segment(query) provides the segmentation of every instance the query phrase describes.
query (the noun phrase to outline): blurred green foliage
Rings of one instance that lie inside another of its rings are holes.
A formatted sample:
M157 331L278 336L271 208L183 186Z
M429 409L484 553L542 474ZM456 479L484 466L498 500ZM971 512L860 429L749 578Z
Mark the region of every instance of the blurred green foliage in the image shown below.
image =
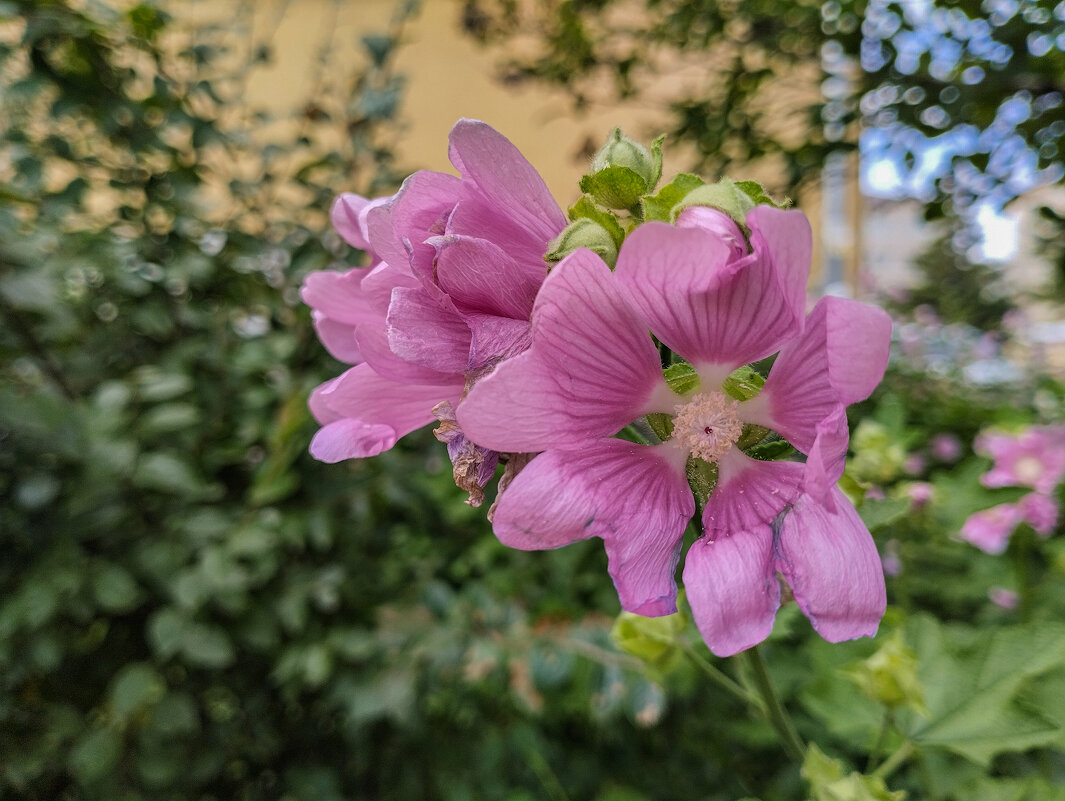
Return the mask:
M328 205L338 191L385 192L398 182L389 147L403 91L393 58L411 7L400 8L392 29L354 44L365 56L349 75L332 71L326 49L312 93L291 120L270 120L243 101L248 72L269 61L269 48L227 49L231 28L185 28L151 2L115 8L70 0L0 2L0 495L0 799L434 799L647 801L651 799L802 799L807 793L797 765L788 764L770 728L719 687L702 682L698 657L706 653L684 613L662 621L612 620L618 604L597 542L534 555L504 549L453 485L443 449L424 431L377 459L325 466L305 454L315 426L304 406L309 388L340 371L317 342L296 291L308 270L348 267L361 259L328 230ZM890 790L928 799L1045 799L1065 780L1062 631L1065 561L1061 540L1018 540L1006 557L990 557L950 538L967 514L1001 497L975 481L987 464L967 451L958 466L927 462L937 500L919 508L909 502L899 464L861 511L883 548L902 562L888 586L894 610L878 640L828 646L789 605L764 651L801 732L824 750L810 793L887 793L868 772L880 763ZM854 413L912 452L945 431L969 442L981 427L1045 417L1062 387L1044 383L1031 408L1006 391L977 391L949 376L935 380L899 364L876 397ZM1029 599L1015 611L994 606L986 591L1009 585ZM867 695L844 677L866 670L879 690ZM743 663L720 663L736 682L750 685ZM892 763L887 753L902 743L920 756ZM970 737L986 708L993 736Z

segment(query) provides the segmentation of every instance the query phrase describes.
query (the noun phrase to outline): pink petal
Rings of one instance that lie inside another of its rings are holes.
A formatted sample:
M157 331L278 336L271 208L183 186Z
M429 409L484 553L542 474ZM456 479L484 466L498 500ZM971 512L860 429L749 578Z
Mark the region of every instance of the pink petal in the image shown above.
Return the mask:
M338 322L316 311L312 311L312 321L318 338L329 353L338 360L349 364L357 364L363 361L362 354L358 347L355 337L355 330L352 325Z
M531 324L525 320L520 320L483 314L462 314L472 333L469 370L477 370L515 356L527 350L531 344Z
M804 466L794 462L754 460L734 448L718 462L719 474L718 481L703 510L702 521L706 536L716 539L737 532L753 531L768 525L798 494Z
M355 333L359 348L366 361L377 375L392 381L413 384L446 384L454 380L455 374L442 372L406 361L395 355L390 348L387 334L383 326L366 325L358 327Z
M782 349L759 396L744 406L748 421L764 425L778 432L803 452L808 452L816 435L817 425L841 406L863 400L871 393L883 376L889 353L891 320L881 309L863 303L834 297L825 297L820 300L809 317L802 335Z
M362 294L368 306L381 319L385 319L391 302L393 290L397 288L414 289L420 289L422 285L421 281L410 273L409 269L397 268L382 261L368 272L361 285Z
M871 536L848 499L839 489L833 489L831 500L832 510L803 494L778 524L776 540L777 568L788 582L801 609L821 636L831 643L875 634L886 607L886 594L882 564Z
M1021 498L1018 504L1025 521L1041 536L1050 536L1057 524L1059 516L1059 507L1057 502L1053 497L1034 492Z
M431 267L435 252L433 247L424 243L429 237L444 234L447 216L456 203L464 197L466 192L460 179L451 175L423 170L413 174L406 179L390 204L368 214L367 221L372 248L379 257L394 267L404 267L416 262L424 278L431 279Z
M384 197L371 200L351 193L344 193L337 197L332 206L330 215L333 226L346 242L356 248L371 253L367 223L367 218L370 211L389 202L391 198Z
M624 610L652 617L676 612L676 586L674 578L684 531L694 511L694 500L682 472L651 448L615 439L594 441L575 451L550 450L538 456L520 472L500 498L493 520L495 533L504 544L524 550L552 549L595 536L604 539L610 570Z
M683 583L696 625L711 651L719 657L730 656L760 643L771 633L780 598L780 587L775 575L772 535L768 526L761 526L751 531L740 531L713 539L704 537L694 543L686 554L683 575Z
M962 539L990 554L1001 554L1006 550L1011 534L1024 518L1020 507L1013 503L1005 503L973 514L963 524L960 534Z
M356 268L343 273L327 270L311 272L306 277L300 291L301 298L305 304L332 320L354 326L384 318L372 309L367 300L363 282L373 272L366 268Z
M728 215L718 209L704 206L690 206L682 211L678 216L676 222L677 227L692 228L701 228L713 234L726 243L730 250L729 260L731 261L744 257L747 253L747 242L737 223Z
M469 196L458 203L448 218L446 233L486 240L505 247L507 252L529 279L536 281L537 285L542 282L546 274L546 267L543 257L549 243L560 230L545 240L541 234L528 230L473 191Z
M500 247L487 240L455 235L428 239L437 249L436 272L438 284L451 298L460 312L481 312L503 317L528 320L538 290L547 273L546 266L542 266L540 275L535 279L524 270Z
M732 261L733 248L716 234L701 228L680 228L652 222L639 227L626 240L619 255L616 272L624 292L651 329L667 346L697 366L712 365L732 369L771 355L784 341L800 332L805 301L805 281L809 268L810 228L803 214L758 206L747 217L752 230L752 255Z
M470 329L445 296L432 297L422 289L396 288L393 293L387 319L389 344L395 354L404 360L446 373L464 373L468 366L471 341Z
M389 448L402 436L434 420L432 409L437 403L446 400L456 404L464 389L464 379L460 376L445 384L413 384L396 382L375 374L370 365L364 363L350 369L337 378L318 387L312 394L309 404L316 418L325 425L312 441L311 454L325 461L371 456Z
M576 441L612 435L643 414L656 389L665 386L656 349L642 324L617 292L611 271L599 257L586 250L576 251L557 265L543 285L533 312L532 349L499 365L493 373L477 383L457 412L462 427L477 444L504 452L534 452L559 447L572 447Z
M508 139L486 124L477 120L460 119L451 130L449 156L452 163L465 178L473 182L490 207L516 221L546 244L566 226L566 220L541 177Z
M817 426L814 442L810 449L805 466L803 481L803 492L812 497L819 503L829 502L830 494L844 473L849 439L849 432L846 414L842 406L838 408Z
M310 453L314 458L327 463L334 463L348 459L375 456L392 447L398 439L398 434L390 425L366 423L355 419L342 419L326 425L318 431L312 439L310 446Z

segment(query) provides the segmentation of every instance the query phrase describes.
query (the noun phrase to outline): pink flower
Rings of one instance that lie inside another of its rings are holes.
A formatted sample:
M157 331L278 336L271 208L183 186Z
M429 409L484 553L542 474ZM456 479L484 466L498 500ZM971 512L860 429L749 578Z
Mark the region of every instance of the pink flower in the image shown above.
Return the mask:
M471 486L481 486L491 476L495 455L468 443L452 418L467 387L498 362L528 348L532 303L546 274L543 252L567 222L540 177L508 140L482 122L461 119L451 131L449 156L461 176L422 171L409 177L395 196L371 201L348 193L337 198L331 217L338 232L351 244L370 253L373 265L343 273L319 272L309 275L301 293L312 308L317 331L332 355L355 366L313 391L309 406L322 427L310 445L313 456L327 462L375 455L392 447L398 438L434 420L440 417L458 480L459 460Z
M1010 537L1015 528L1023 519L1023 514L1018 504L1006 503L973 514L963 524L960 534L961 538L989 554L1000 554L1005 551Z
M823 298L804 323L805 287L811 248L809 224L801 213L758 206L747 215L752 252L737 251L719 229L646 223L629 235L620 252L615 274L588 250L574 253L553 269L534 306L532 347L477 384L457 414L464 430L485 447L509 451L542 451L500 497L493 527L501 542L522 549L549 549L594 536L602 537L623 609L654 617L676 611L675 573L685 528L696 507L685 473L688 462L716 465L718 479L702 513L704 535L688 552L683 579L698 626L713 651L722 656L748 648L768 636L781 598L776 572L787 578L803 611L825 638L834 641L875 633L886 602L881 564L869 533L835 483L842 473L848 440L844 406L868 396L882 375L888 356L890 322L884 312L841 298ZM808 456L807 463L758 461L735 447L745 424L762 425L779 433ZM761 392L742 403L722 390L734 369L781 351ZM673 415L673 437L657 446L639 445L610 436L649 412ZM666 384L649 330L696 369L698 387L679 395Z
M934 457L941 462L952 463L957 461L962 456L962 445L960 440L955 435L947 433L942 433L934 436L931 440L930 445L930 449Z
M1032 426L1016 435L991 432L981 434L974 443L976 451L995 460L992 469L983 475L981 481L987 487L1020 486L1031 487L1041 494L1049 495L1065 476L1065 425L1044 426Z
M1056 500L1049 496L1034 492L1023 496L1018 503L1023 518L1033 529L1039 535L1045 537L1050 535L1057 524L1059 515L1059 508Z
M923 508L934 496L934 489L933 485L927 482L913 482L906 486L906 491L915 509Z
M1019 597L1017 593L1011 590L998 586L994 586L988 589L988 597L994 604L1005 610L1012 610L1016 608L1019 602Z

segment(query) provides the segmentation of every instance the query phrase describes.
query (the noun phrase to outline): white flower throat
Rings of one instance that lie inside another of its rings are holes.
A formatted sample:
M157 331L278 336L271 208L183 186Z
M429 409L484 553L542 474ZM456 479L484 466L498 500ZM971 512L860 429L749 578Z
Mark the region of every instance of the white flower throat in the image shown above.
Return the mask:
M675 407L672 440L685 449L692 455L711 463L718 462L734 445L742 434L743 424L738 415L739 402L720 392L699 393L684 403Z

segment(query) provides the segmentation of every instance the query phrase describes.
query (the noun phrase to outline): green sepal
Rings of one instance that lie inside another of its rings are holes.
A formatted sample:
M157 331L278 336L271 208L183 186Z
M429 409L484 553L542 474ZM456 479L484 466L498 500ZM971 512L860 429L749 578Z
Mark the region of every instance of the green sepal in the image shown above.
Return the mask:
M591 174L583 176L580 182L581 191L592 196L595 201L608 208L617 209L632 209L649 188L647 180L630 167L618 165L612 165Z
M745 449L746 454L753 458L764 461L778 461L792 455L796 452L794 447L788 442L782 439L778 439L765 442L761 441Z
M654 195L649 195L642 198L641 203L644 221L660 221L672 223L674 219L672 213L674 206L679 203L692 191L706 184L704 180L692 174L680 173Z
M756 205L769 205L777 209L784 209L789 208L792 204L791 198L785 197L780 203L774 199L767 193L762 185L756 181L752 180L736 181L735 186L747 194Z
M586 219L593 220L601 226L611 235L617 248L620 249L625 237L625 231L615 215L597 206L591 197L584 195L568 210L567 214L572 223L580 219Z
M699 509L703 508L717 483L718 477L718 468L716 463L709 463L697 457L689 457L686 466L686 477L695 497Z
M651 192L657 184L662 175L663 161L662 145L666 137L666 134L661 134L652 141L650 151L652 170L651 177L648 182L647 193Z
M743 366L734 371L725 381L722 388L727 395L738 401L747 401L758 395L765 383L765 378L748 366Z
M882 778L853 772L846 774L843 763L827 756L815 744L809 743L801 770L802 777L810 784L810 801L903 801L906 796L905 791L889 791Z
M662 372L668 386L679 395L684 395L698 388L700 383L699 377L691 365L685 362L679 362L671 365Z
M669 414L663 413L651 413L646 416L647 421L652 430L659 439L664 442L671 437L673 430L672 418Z
M684 209L694 206L705 206L715 208L727 214L740 225L744 225L747 213L757 205L748 193L736 183L727 178L722 178L716 183L703 185L695 188L676 204L672 208L670 222L675 222L676 218Z
M584 248L592 251L602 258L611 268L615 265L618 253L618 247L613 233L596 220L584 217L573 220L548 246L548 250L543 257L546 262L557 263L578 249Z
M687 627L687 618L683 612L679 611L673 614L656 617L647 617L629 612L620 612L611 630L611 637L620 649L652 665L661 667L665 663L669 662L674 654L681 652L682 644L681 636Z

